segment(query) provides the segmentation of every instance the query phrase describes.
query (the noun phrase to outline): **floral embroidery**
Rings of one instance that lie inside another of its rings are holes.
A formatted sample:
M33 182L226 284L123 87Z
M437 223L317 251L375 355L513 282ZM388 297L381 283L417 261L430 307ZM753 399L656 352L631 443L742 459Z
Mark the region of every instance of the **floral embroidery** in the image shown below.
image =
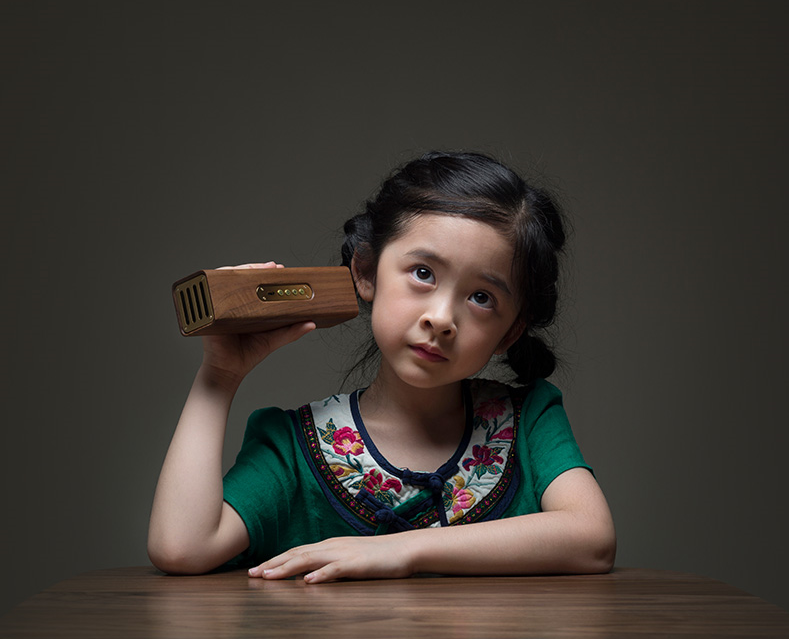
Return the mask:
M353 430L349 427L345 427L335 432L333 446L334 450L339 454L351 454L358 457L364 450L364 446L361 437L358 432Z
M504 397L496 397L485 401L480 402L479 404L475 409L475 415L484 420L489 420L502 415L506 410L507 404Z
M462 462L463 468L468 471L475 466L474 473L478 478L487 473L497 474L501 471L497 464L504 464L504 459L498 453L502 451L502 447L495 447L491 448L487 446L474 445L472 450L473 458L467 458Z
M424 481L412 482L403 480L402 471L383 465L364 440L352 409L356 396L340 395L303 407L300 412L305 440L316 470L342 505L365 522L363 530L371 532L377 530L376 507L368 501L367 496L399 513L398 507L407 503L409 508L401 514L413 527L440 526L440 520L453 524L463 524L484 519L512 490L515 470L514 449L520 404L513 404L508 387L481 380L472 380L467 388L472 402L470 432L466 449L457 458L458 466L443 484L438 503ZM426 473L414 473L424 479Z
M491 436L491 439L508 440L512 440L514 437L514 432L512 427L506 427Z
M329 466L333 473L337 478L341 479L356 472L353 468L339 464L333 464Z
M397 478L389 478L384 480L381 472L374 468L364 474L363 478L356 483L375 497L391 506L394 505L394 496L389 491L393 489L395 493L399 493L402 489L402 484Z
M444 484L443 493L443 504L446 511L452 511L453 515L448 522L453 523L464 515L466 510L472 507L475 503L476 499L471 491L465 488L465 482L462 477L456 476L453 480L455 486L450 486L449 482Z

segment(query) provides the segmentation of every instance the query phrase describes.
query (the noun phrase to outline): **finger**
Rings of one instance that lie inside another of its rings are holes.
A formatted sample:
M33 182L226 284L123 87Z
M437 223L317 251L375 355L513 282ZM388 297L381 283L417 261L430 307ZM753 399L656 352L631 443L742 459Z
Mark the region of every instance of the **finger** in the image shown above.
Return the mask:
M311 544L303 546L297 547L291 549L271 558L259 565L249 569L250 576L257 577L262 577L267 576L266 573L280 567L293 559L293 558L305 553L309 547L314 546Z
M248 573L250 577L262 577L264 573L264 570L261 564L253 567L248 570Z
M317 569L321 568L326 559L320 557L317 553L305 551L287 558L285 561L277 565L261 566L260 576L266 579L282 579L302 574L309 573Z
M262 575L264 571L272 569L286 563L294 554L297 549L292 549L267 560L258 566L251 568L249 572Z
M309 573L304 576L304 581L308 583L323 583L337 580L345 576L341 565L337 562L333 562Z
M280 563L272 564L273 559L251 568L247 571L250 577L268 578L273 579L280 578L284 578L291 575L284 573L280 574L279 568L286 562Z
M275 268L277 263L273 261L269 261L264 263L248 263L240 265L234 268L243 269L248 269L271 268Z
M261 263L248 263L239 265L231 266L226 266L218 267L217 270L248 269L271 268L281 268L282 266L273 261Z

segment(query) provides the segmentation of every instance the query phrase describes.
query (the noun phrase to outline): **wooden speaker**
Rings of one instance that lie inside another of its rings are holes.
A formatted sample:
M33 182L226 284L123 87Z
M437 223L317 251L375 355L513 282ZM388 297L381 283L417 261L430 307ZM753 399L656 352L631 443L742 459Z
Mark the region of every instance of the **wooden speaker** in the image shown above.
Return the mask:
M349 269L345 267L310 267L306 268L254 268L201 270L174 283L172 289L180 330L184 336L236 333L248 333L269 330L304 321L314 321L319 328L330 327L355 317L358 313L357 298Z

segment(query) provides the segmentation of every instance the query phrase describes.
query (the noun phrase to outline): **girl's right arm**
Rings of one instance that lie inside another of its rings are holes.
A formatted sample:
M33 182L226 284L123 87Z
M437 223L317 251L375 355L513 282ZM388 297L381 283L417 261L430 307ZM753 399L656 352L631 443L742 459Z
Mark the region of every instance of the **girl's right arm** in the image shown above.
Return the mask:
M164 572L186 574L202 573L218 567L247 548L249 543L246 527L240 517L223 499L222 472L222 456L227 419L232 401L241 382L251 370L274 350L299 338L316 327L313 322L307 322L262 333L203 337L204 356L176 428L161 471L155 494L149 527L148 554L153 564Z

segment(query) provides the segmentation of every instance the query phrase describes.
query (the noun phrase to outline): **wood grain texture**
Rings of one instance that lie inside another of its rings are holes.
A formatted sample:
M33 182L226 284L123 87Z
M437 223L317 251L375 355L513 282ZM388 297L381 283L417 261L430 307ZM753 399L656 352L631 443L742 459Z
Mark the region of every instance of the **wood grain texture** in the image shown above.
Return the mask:
M204 275L207 281L207 291L213 307L213 322L194 331L188 331L188 335L205 335L264 331L304 321L314 321L318 328L330 327L354 317L358 314L358 305L355 291L349 269L345 267L298 267L280 269L266 268L244 269L220 269L199 271L173 284L174 301L182 333L187 335L181 301L175 292L178 285L200 274ZM280 300L262 302L257 295L258 286L277 286L285 288L308 283L314 293L311 299L297 301L286 297Z
M789 637L789 612L719 581L691 574L639 569L618 569L606 575L533 577L435 577L309 585L300 580L269 582L250 578L242 571L192 577L168 577L147 566L90 572L57 584L17 606L0 620L0 636L5 638L30 637L73 638L156 637L320 637L327 639L352 636L373 638L432 637L475 638L484 637Z

